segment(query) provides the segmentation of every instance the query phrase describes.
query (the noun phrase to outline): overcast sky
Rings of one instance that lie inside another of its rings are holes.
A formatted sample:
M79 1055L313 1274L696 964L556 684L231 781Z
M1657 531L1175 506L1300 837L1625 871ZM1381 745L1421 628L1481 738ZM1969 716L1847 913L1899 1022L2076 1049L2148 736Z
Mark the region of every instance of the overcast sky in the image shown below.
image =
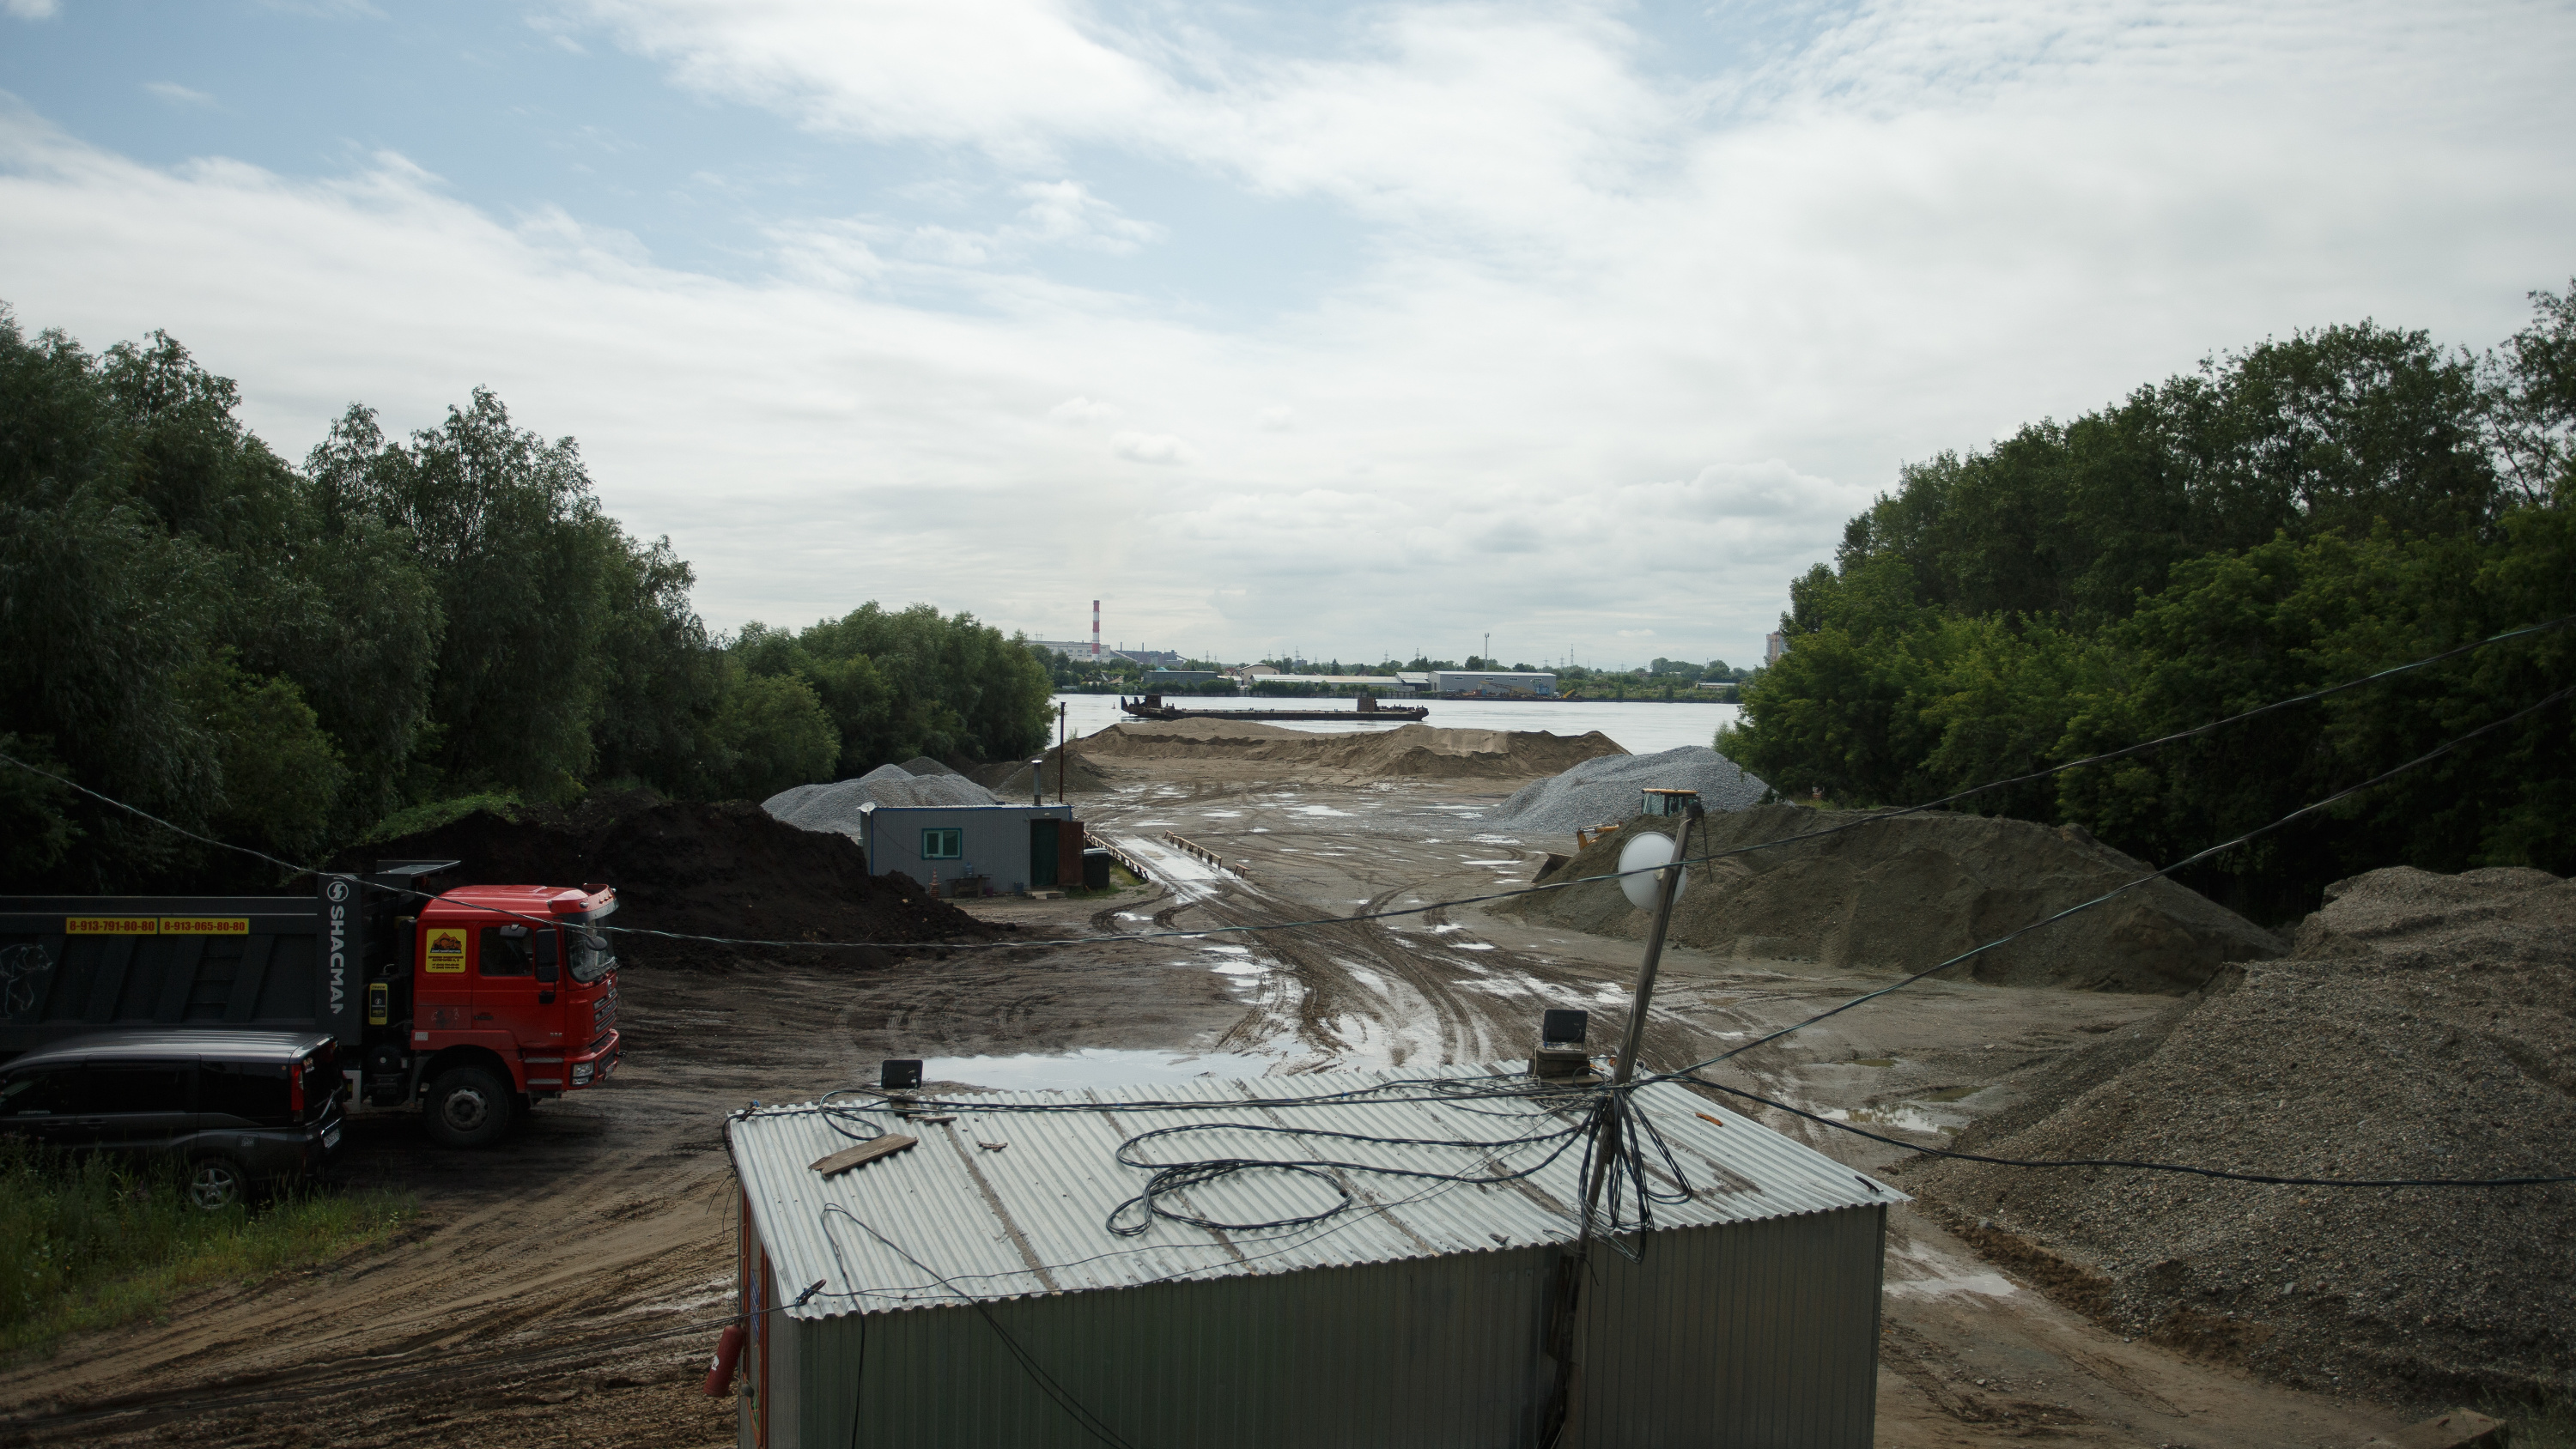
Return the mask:
M2368 317L2484 348L2576 268L2576 11L2566 4L2009 3L1640 5L1104 3L998 0L573 0L528 4L0 2L0 301L95 348L163 327L243 388L249 425L296 460L351 400L407 431L487 384L526 428L578 437L609 510L692 559L710 624L803 623L865 602L928 602L1047 638L1082 634L1097 596L1110 642L1249 657L1495 653L1513 660L1753 659L1801 571L1904 463L2088 408L2263 336Z

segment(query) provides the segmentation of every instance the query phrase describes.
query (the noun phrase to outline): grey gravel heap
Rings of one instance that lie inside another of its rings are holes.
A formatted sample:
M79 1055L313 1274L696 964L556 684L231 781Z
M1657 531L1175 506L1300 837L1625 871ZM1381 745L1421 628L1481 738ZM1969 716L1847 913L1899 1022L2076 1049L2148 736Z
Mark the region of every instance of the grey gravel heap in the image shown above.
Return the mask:
M898 765L885 765L854 779L793 787L763 801L763 809L781 821L807 830L859 835L862 805L871 803L889 806L977 806L1003 803L988 790L953 772L917 775Z
M2576 1165L2576 884L2530 868L2485 868L2450 877L2394 866L2328 886L2325 906L2302 923L2289 959L2245 965L2242 983L2184 1004L2132 1034L2068 1056L2018 1085L2020 1100L1959 1137L1959 1147L1996 1156L2182 1162L2268 1175L2405 1179L2569 1174ZM1920 1159L1897 1170L1919 1194L1946 1204L1988 1252L2047 1251L2084 1275L2072 1296L2097 1319L2184 1350L2231 1360L2293 1385L2437 1406L2473 1399L2576 1398L2576 1187L2336 1189L2239 1183L2113 1168L2046 1170Z
M1607 755L1583 761L1557 775L1525 785L1483 822L1499 829L1531 834L1569 834L1576 830L1630 819L1638 814L1644 787L1697 790L1707 810L1742 810L1759 803L1771 788L1710 747L1686 746L1645 755Z

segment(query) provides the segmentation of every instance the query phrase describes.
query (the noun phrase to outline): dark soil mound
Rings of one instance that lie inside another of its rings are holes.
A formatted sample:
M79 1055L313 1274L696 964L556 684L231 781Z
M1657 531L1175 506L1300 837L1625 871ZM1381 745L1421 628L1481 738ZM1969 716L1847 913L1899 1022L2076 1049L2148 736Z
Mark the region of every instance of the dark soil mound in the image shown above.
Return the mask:
M1672 940L1745 959L1816 960L1835 967L1915 971L2145 875L2148 868L2076 831L2001 818L1934 813L1898 817L1810 841L1728 857L1696 872L1670 923ZM2281 955L2279 939L2182 886L2159 879L2109 903L1972 959L1959 972L1986 983L2177 994L2198 988L2231 964ZM1652 914L1632 907L1616 882L1603 881L1522 898L1502 908L1589 933L1642 939ZM1706 853L1754 845L1853 821L1850 813L1776 805L1710 813L1692 851ZM1639 830L1670 831L1671 820L1641 817L1579 852L1556 876L1573 880L1616 871L1621 844Z
M337 862L342 869L370 869L379 858L455 859L462 865L435 882L440 889L466 884L611 885L620 893L613 927L772 942L921 942L989 939L994 931L900 875L869 876L858 844L845 836L787 826L750 802L666 803L648 794L596 797L575 810L521 809L511 818L481 810L431 830L369 846ZM614 937L618 954L627 965L722 968L745 958L850 965L881 964L890 957L873 947L816 950L770 945L743 946L620 933Z
M2177 1006L2154 1023L2053 1064L2014 1106L1963 1133L1958 1145L1999 1156L2167 1161L2283 1176L2427 1178L2565 1174L2576 1164L2576 882L2517 867L2441 876L2399 866L2331 885L2326 906L2303 923L2291 958L2246 966L2242 982ZM2081 1307L2125 1332L2238 1361L2299 1386L2361 1392L2427 1406L2486 1395L2513 1398L2576 1396L2576 1187L2328 1189L2246 1184L2112 1169L2036 1170L1918 1158L1901 1170L1911 1189L1984 1226L1970 1231L1989 1251L2035 1250L2072 1267Z

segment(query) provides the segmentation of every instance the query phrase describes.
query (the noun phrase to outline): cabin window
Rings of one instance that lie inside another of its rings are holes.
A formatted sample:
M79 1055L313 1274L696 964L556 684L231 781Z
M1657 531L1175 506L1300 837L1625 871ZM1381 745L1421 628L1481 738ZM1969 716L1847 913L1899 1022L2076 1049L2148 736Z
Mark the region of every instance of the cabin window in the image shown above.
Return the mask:
M963 828L929 828L922 831L921 858L927 860L957 860L963 857Z

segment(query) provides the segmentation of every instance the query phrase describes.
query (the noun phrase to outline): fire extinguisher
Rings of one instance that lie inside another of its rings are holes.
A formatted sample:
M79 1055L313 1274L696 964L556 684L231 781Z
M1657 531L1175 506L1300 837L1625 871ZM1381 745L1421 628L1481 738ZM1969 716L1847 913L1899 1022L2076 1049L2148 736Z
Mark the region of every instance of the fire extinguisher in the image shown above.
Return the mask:
M711 1397L721 1397L729 1390L747 1335L745 1327L738 1323L726 1328L720 1337L705 1385L706 1394Z

